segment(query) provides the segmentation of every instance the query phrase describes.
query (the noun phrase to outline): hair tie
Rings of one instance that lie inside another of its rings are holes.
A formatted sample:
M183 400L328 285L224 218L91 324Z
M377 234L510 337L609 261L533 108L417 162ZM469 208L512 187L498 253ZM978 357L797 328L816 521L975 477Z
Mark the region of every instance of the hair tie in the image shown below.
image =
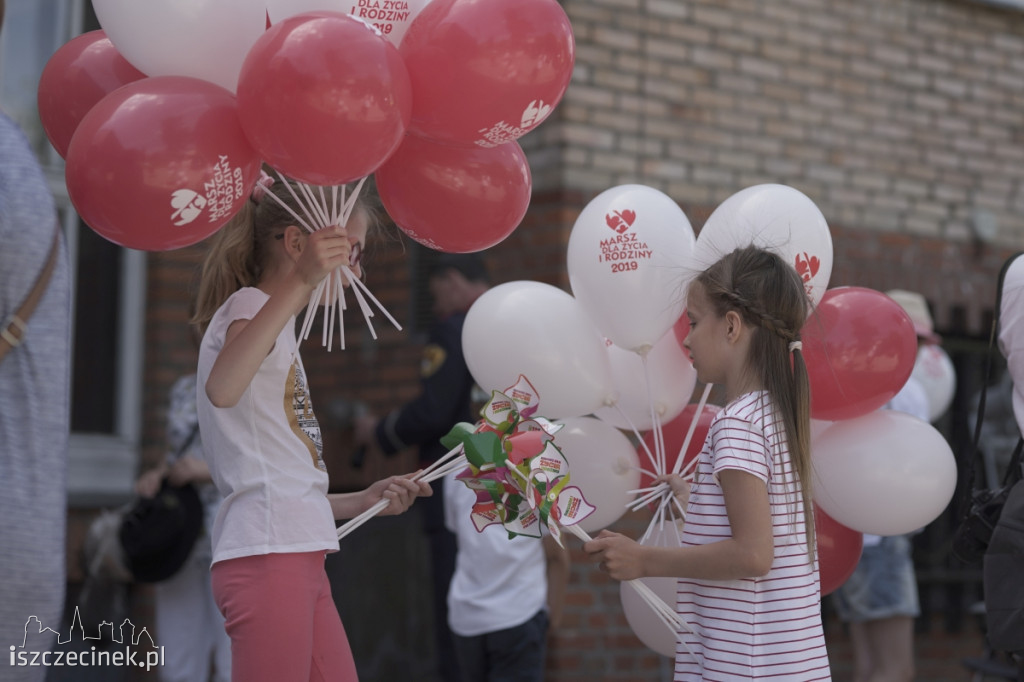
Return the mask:
M802 342L798 340L789 343L788 348L789 352L792 353L798 350L802 350Z
M254 203L259 204L269 189L274 183L276 180L265 171L261 170L260 173L260 177L256 182L251 193L251 199Z

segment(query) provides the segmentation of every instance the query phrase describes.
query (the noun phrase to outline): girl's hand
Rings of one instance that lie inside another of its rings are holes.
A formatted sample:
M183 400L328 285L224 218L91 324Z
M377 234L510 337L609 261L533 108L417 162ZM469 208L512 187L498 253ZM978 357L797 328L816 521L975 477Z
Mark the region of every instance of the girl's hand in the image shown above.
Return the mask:
M419 496L430 496L434 493L428 483L410 480L414 473L403 476L393 476L376 482L367 489L368 498L370 506L380 499L388 500L389 504L379 515L396 515L405 512Z
M617 580L629 580L645 577L643 566L643 547L631 539L623 535L603 530L594 540L584 543L583 548L593 562L598 563L600 570L604 571Z
M654 479L658 482L664 482L669 484L674 495L685 510L690 494L691 484L680 476L676 474L663 474Z
M342 265L349 265L351 256L352 244L344 228L332 225L307 235L299 256L295 264L295 272L304 283L311 288L316 286L326 275Z

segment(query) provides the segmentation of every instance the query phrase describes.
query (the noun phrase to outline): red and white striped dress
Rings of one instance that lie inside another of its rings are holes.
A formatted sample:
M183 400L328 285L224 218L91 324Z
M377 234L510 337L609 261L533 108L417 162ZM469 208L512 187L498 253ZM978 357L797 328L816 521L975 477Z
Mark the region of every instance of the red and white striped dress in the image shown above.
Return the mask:
M783 680L787 682L831 679L821 620L817 557L812 564L808 559L801 488L790 460L783 421L775 416L767 392L761 391L741 395L716 415L699 458L687 510L682 542L683 546L705 544L732 537L723 495L717 479L723 468L744 470L767 482L773 523L775 555L770 572L764 577L724 581L679 579L676 609L697 634L684 633L684 639L692 654L680 644L677 648L674 679L678 682L698 680Z

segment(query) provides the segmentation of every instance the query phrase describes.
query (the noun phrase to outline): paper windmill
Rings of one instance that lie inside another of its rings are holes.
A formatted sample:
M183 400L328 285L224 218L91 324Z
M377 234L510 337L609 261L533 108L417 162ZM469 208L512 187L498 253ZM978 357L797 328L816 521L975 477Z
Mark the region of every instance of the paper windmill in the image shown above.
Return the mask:
M521 374L517 382L503 392L495 391L481 412L482 420L477 424L459 423L441 441L451 450L462 446L468 467L455 477L477 493L477 501L470 512L474 525L481 533L487 526L500 523L510 535L541 536L541 524L546 525L552 536L561 544L560 526L574 525L594 511L578 487L569 485L569 464L560 449L555 445L554 436L561 427L541 417L533 417L539 406L537 391Z

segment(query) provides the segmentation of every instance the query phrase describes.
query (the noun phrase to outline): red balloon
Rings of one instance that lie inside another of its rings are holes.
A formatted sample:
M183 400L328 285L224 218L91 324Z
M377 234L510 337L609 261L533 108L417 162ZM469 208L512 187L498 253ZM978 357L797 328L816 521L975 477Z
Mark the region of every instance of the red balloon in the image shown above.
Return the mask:
M662 425L662 432L665 443L666 461L666 468L669 472L673 470L688 431L696 413L697 404L688 404L677 417ZM697 426L685 453L682 465L683 469L698 456L707 437L711 423L715 415L722 409L718 406L706 404L697 419ZM652 465L649 457L641 445L638 449L642 469L650 469ZM653 430L643 434L643 440L653 455L655 451ZM640 487L648 487L654 484L653 478L642 472Z
M864 415L883 406L904 386L913 369L917 353L917 342L913 324L905 311L893 300L881 292L859 287L838 287L825 292L814 313L810 315L802 330L803 353L808 372L811 391L811 417L832 421Z
M332 185L354 181L370 174L399 147L412 112L410 79L396 48L367 23L344 14L324 11L294 15L270 27L253 45L240 70L237 93L242 125L252 144L269 164L297 180L319 185Z
M570 21L556 0L432 0L411 23L399 49L408 69L413 89L413 118L409 131L438 141L456 144L498 145L514 140L539 125L562 99L571 77L574 61L574 41Z
M819 564L819 583L822 596L831 593L845 582L855 570L861 556L863 545L863 534L841 524L830 517L815 504L814 506L816 539Z
M502 241L519 225L529 205L531 190L531 174L525 155L517 142L490 148L449 146L409 135L396 152L375 174L378 192L385 209L401 230L421 244L436 250L455 253L465 253L483 250Z
M72 135L88 111L106 95L121 86L145 78L145 74L134 67L120 54L102 30L95 30L77 36L60 47L47 62L41 74L37 95L37 104L43 128L49 140L61 157L66 157Z
M202 241L229 220L247 200L260 171L260 159L245 137L238 119L235 97L225 89L204 80L179 76L150 77L124 86L104 97L83 119L71 141L66 162L66 180L71 201L83 219L95 231L112 242L130 248L151 251L175 249Z

